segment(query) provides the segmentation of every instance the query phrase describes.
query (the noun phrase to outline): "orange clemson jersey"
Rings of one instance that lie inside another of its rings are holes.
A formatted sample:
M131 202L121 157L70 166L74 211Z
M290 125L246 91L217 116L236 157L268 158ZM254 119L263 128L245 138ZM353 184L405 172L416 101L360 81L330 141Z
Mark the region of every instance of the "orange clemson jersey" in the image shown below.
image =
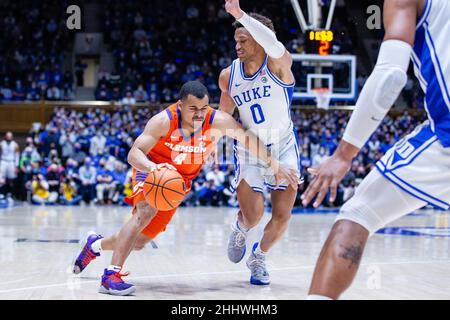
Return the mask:
M177 171L186 179L191 180L197 176L206 160L213 150L214 146L211 136L211 129L216 110L208 106L208 108L204 122L201 128L189 136L185 136L181 127L181 116L177 104L173 104L165 110L170 120L170 128L166 136L158 141L156 145L151 149L147 155L149 159L155 163L169 163L176 167Z
M203 165L208 157L214 149L214 144L211 138L211 129L216 110L208 106L207 113L202 128L188 137L184 136L181 126L180 112L176 103L165 109L165 111L170 120L170 128L166 136L160 139L152 149L148 152L147 157L153 162L157 164L162 163L167 163L172 164L183 177L185 179L188 189L190 189L190 183L199 173ZM133 193L132 197L141 191L142 184L149 173L138 171L133 168Z

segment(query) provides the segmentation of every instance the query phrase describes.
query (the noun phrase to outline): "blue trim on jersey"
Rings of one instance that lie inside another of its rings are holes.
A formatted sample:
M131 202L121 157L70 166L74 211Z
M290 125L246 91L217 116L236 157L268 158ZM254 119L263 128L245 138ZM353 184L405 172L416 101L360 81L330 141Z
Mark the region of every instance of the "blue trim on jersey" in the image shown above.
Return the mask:
M293 128L294 136L296 141L295 148L296 146L296 150L298 165L299 173L300 175L300 179L302 179L302 174L301 176L302 169L300 155L300 150L299 146L298 133L295 127Z
M268 189L276 191L278 190L282 190L282 191L286 190L288 186L280 185L278 187L275 185L264 182L264 184Z
M291 84L287 84L283 82L279 79L272 73L268 67L267 68L267 72L273 81L277 83L279 85L284 88L292 88L294 87L296 83L295 81Z
M287 92L289 99L289 108L292 104L292 102L294 90L294 86L286 88L285 89L286 93Z
M210 118L209 124L212 124L213 121L216 113L216 110L213 110Z
M425 106L434 130L440 141L444 147L450 147L450 105L445 102L444 93L449 101L450 99L449 91L445 83L445 79L443 75L442 70L434 45L431 35L428 30L428 24L425 22L416 32L416 38L414 51L422 64L419 71L427 83L425 94ZM427 43L430 42L431 46Z
M407 182L397 176L391 171L387 172L383 170L383 168L379 161L376 165L376 167L380 173L388 180L401 189L407 193L427 203L428 203L434 207L439 209L446 210L450 207L450 204L447 203L430 195L419 189L413 186Z
M172 120L172 115L169 109L166 109L166 111L170 120Z
M437 55L437 51L435 47L433 39L429 31L428 27L429 27L427 22L425 22L426 30L428 36L431 42L432 50L434 56L436 61L440 77L442 84L444 87L447 99L447 101L450 101L450 96L442 69L441 64ZM446 103L447 107L449 107L450 109L450 103Z
M240 170L240 165L238 156L237 145L237 141L235 138L233 141L233 151L234 149L233 156L233 160L235 167L235 175L234 182L236 185L237 188L237 183L239 182ZM234 193L236 189L231 185L230 186L230 190Z
M231 69L229 81L228 86L228 92L231 96L231 92L233 81L235 69L235 61L233 61L231 65Z
M433 138L428 140L424 142L424 143L421 147L421 149L417 150L413 157L409 159L403 159L408 161L407 162L396 166L395 163L392 168L387 168L387 164L381 160L379 160L379 161L384 169L384 172L392 172L398 169L409 165L421 154L437 141L438 141L437 136ZM394 152L391 157L388 159L390 159L394 156Z
M418 21L419 21L416 27L417 30L423 23L427 18L431 9L431 4L432 0L426 0L426 3L423 11Z
M242 62L240 62L240 69L241 75L244 80L253 81L259 74L263 68L267 63L268 56L266 54L266 57L263 63L260 67L256 72L255 74L249 77L246 77L245 74L244 63Z
M294 87L287 87L289 88L284 88L285 94L286 96L287 94L287 106L288 106L287 110L290 120L291 118L291 111L290 111L292 104L294 89Z
M414 147L415 151L408 156L414 155L410 158L407 158L397 162L398 163L402 162L407 161L398 165L394 164L393 167L388 169L386 168L385 171L392 171L408 165L413 162L416 158L432 145L434 142L438 141L438 139L431 129L430 125L426 124L428 125L423 125L419 132L415 135L406 140L411 145ZM398 144L403 143L403 139L398 142L391 148L395 149L398 145ZM389 156L388 162L395 154L394 150L390 158ZM387 164L380 160L381 163L386 167L387 167Z
M254 190L253 191L263 194L264 194L263 189L256 187L250 187Z
M411 57L414 65L415 65L417 72L417 78L419 81L423 90L426 90L428 84L424 78L423 77L420 71L421 67L420 69L419 62L420 62L414 52ZM425 91L424 93L426 93Z

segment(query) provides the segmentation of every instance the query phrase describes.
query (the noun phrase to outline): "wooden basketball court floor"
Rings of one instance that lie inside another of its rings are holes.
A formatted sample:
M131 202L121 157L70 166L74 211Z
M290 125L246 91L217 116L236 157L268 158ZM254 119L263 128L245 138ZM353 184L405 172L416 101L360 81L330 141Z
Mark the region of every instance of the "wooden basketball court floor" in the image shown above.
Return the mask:
M24 205L0 210L0 262L1 276L0 299L229 299L243 300L248 299L304 299L307 294L315 262L335 218L336 213L320 214L294 214L285 237L271 250L268 260L272 283L268 286L254 286L249 284L249 272L245 265L246 256L238 265L229 262L226 255L226 245L231 223L238 210L230 208L180 208L166 232L142 251L132 253L124 268L132 273L126 279L138 286L135 295L128 297L115 297L97 293L101 274L110 261L111 252L103 252L101 257L91 263L81 275L71 275L71 264L80 247L79 240L84 239L88 231L94 230L105 236L115 233L129 216L130 208L117 206L103 207L90 206L74 207L50 206L44 207ZM423 210L396 221L369 240L359 272L351 288L343 295L341 299L450 299L450 243L449 212ZM248 249L263 231L262 225L251 233ZM263 224L270 218L270 212L264 215Z

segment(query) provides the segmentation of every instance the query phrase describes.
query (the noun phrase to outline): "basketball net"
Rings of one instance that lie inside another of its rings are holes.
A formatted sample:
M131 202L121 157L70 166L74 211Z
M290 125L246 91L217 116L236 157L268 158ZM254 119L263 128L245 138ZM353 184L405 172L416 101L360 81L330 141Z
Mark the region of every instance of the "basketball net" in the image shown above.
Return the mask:
M328 110L329 109L331 96L329 88L317 88L312 90L314 94L315 95L317 108Z

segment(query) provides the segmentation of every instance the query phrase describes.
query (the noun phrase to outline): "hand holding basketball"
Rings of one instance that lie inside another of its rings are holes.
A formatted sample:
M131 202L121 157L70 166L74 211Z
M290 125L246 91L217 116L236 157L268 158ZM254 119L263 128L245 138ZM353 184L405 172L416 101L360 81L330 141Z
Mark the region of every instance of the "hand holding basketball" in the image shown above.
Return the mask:
M168 163L158 163L160 164L155 164L150 168L149 172L154 172L152 171L163 169L161 168L165 168L176 171L178 170L172 165Z
M168 211L178 207L186 194L186 184L183 178L177 171L170 169L163 165L160 169L154 170L149 173L144 183L143 191L146 202L152 207L162 211Z
M240 7L239 0L226 0L225 3L225 10L230 14L236 19L240 19L243 15L244 13L241 9Z

